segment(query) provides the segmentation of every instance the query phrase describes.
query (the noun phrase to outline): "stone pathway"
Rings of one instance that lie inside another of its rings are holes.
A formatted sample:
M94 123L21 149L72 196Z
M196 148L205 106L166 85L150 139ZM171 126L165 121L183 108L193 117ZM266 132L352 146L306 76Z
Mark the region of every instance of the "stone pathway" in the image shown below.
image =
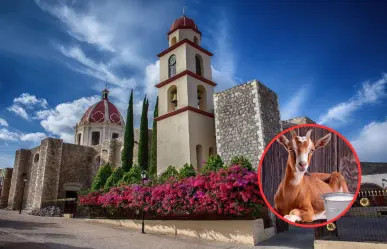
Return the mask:
M142 249L146 248L159 249L163 248L174 249L196 248L231 249L306 249L313 248L313 238L311 242L309 236L300 236L306 232L299 231L280 234L265 242L259 246L249 246L194 239L193 238L162 235L141 234L140 231L136 231L111 225L86 222L84 220L49 217L43 217L31 216L25 213L20 215L17 212L11 211L0 210L0 249L109 249L122 249L126 248L135 249Z

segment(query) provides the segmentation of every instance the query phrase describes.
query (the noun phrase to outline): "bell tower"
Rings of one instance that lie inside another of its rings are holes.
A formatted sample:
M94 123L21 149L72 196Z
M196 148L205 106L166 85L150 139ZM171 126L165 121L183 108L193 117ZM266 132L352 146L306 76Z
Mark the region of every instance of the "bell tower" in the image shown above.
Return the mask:
M184 15L173 22L167 36L169 47L158 55L160 62L160 82L157 84L159 100L157 124L157 171L159 175L170 165L180 168L186 163L190 164L199 169L203 166L203 161L207 160L210 154L214 154L216 149L213 99L214 87L217 85L212 81L211 62L212 53L201 47L201 33L193 20Z

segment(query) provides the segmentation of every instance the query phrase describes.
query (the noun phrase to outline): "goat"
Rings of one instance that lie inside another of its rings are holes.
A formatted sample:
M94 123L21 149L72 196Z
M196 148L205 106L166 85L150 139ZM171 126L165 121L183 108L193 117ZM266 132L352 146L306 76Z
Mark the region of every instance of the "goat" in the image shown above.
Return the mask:
M326 219L326 215L323 202L322 195L326 193L339 192L349 192L346 181L342 175L338 172L332 172L331 174L321 173L307 173L314 151L327 145L331 138L331 132L314 142L313 143L310 137L312 130L308 131L305 136L298 136L294 130L290 130L292 137L290 141L283 135L276 140L284 146L288 153L287 165L284 177L280 184L274 197L275 209L285 219L292 222L312 222L315 220Z

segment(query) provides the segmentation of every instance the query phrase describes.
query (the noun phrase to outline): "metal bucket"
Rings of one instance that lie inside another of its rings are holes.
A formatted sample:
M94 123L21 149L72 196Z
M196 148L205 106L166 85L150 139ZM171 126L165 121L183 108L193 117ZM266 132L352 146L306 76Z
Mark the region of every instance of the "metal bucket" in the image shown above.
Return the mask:
M353 199L354 199L355 195L350 193L344 193L341 192L337 193L331 193L325 194L322 196L324 201L324 205L326 213L327 221L329 221L337 217L349 206Z

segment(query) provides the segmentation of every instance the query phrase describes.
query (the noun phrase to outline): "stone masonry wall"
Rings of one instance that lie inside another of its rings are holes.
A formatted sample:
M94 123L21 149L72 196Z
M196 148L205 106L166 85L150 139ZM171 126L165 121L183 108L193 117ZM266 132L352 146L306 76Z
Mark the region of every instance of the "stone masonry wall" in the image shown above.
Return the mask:
M261 131L262 132L263 146L259 148L262 154L265 148L276 135L280 133L282 129L280 117L280 113L277 94L267 87L261 83L257 81L258 99L258 106L259 110L258 117L260 117Z
M60 139L49 138L42 140L41 146L45 146L46 150L45 156L41 158L42 162L44 165L44 179L42 189L41 202L41 206L52 205L52 200L57 199L58 195L58 191L60 178L61 164L62 158L63 142L64 141Z
M58 198L65 198L66 187L71 186L79 186L80 190L82 190L91 187L93 176L92 170L95 163L93 160L97 152L91 147L72 144L67 143L63 143L63 147L61 164L60 169L60 176L58 192Z
M294 118L287 120L283 120L282 123L283 130L285 130L291 127L302 124L316 124L316 122L305 116L300 117Z
M23 184L22 175L25 173L27 173L28 163L31 153L29 150L21 149L17 151L16 151L14 164L12 177L10 191L8 201L8 208L13 209L18 209L21 201L23 188Z
M276 94L258 81L254 80L223 91L214 95L215 119L216 133L217 153L221 156L225 163L229 163L232 157L238 155L242 155L248 158L252 162L253 166L257 167L261 155L266 145L281 129L278 102Z
M11 168L5 168L4 170L3 168L4 173L4 177L1 191L0 202L0 208L4 208L7 207L9 194L11 184L13 169Z
M41 157L40 152L40 146L39 146L30 150L31 154L31 156L28 163L28 169L26 187L26 193L24 202L25 204L25 208L30 209L32 209L34 204L38 198L36 195L36 189L42 184L41 179L38 175L39 173L39 165Z

